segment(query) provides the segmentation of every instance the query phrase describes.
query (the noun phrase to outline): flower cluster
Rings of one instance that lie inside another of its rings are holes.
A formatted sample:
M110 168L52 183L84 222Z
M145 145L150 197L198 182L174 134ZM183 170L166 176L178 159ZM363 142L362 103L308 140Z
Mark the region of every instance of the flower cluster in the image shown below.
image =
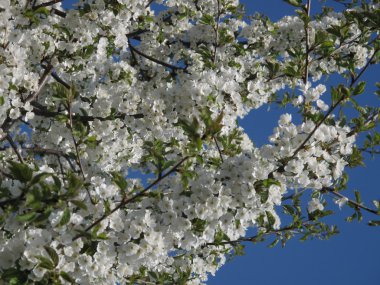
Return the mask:
M356 74L352 75L352 86L336 88L337 99L330 104L326 96L326 86L318 82L325 74L352 72L352 67L363 68L376 52L368 41L377 27L361 25L360 13L375 13L380 5L374 4L345 13L327 12L313 20L300 15L286 17L275 23L257 15L248 22L243 20L241 8L237 0L156 1L163 9L158 12L142 1L114 1L110 0L80 1L77 9L65 10L58 1L5 0L0 2L0 266L1 285L10 282L46 282L41 284L114 284L125 281L135 284L165 283L178 284L200 284L224 264L227 255L237 251L249 228L256 228L261 236L280 229L280 218L276 210L285 194L301 187L319 191L339 181L355 147L356 128L333 115L335 107L355 92ZM267 145L256 146L236 121L255 109L281 100L302 114L302 122L297 124L290 114L282 114ZM318 199L312 198L308 208L310 213L325 209ZM341 199L338 204L343 205L347 200Z

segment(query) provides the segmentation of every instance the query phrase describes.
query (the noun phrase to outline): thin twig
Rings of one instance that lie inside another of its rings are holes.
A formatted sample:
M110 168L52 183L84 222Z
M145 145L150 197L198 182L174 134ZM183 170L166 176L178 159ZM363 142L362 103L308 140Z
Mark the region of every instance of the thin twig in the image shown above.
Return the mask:
M365 127L369 125L370 123L374 122L374 123L378 120L380 112L379 114L379 112L375 114L374 114L367 119L364 123L363 126ZM347 134L347 137L349 137L356 134L360 131L360 128L358 127L356 127Z
M68 124L71 134L74 145L75 150L76 154L76 160L80 170L82 176L84 180L86 180L86 176L82 165L79 152L79 148L78 147L79 145L74 135L73 128L73 122L72 115L71 102L69 101L68 103L67 110L69 114L69 124ZM95 205L95 201L93 199L87 186L85 186L86 191L92 204Z
M55 8L52 8L52 11L57 15L63 18L65 18L67 16L66 12L59 10Z
M62 79L54 70L52 67L50 70L51 73L50 73L53 78L54 79L59 83L65 87L66 89L70 89L71 88L70 84L69 84ZM41 66L46 70L44 71L49 70L49 66L47 66L43 64Z
M48 65L39 81L39 85L37 90L25 99L25 102L30 102L35 100L41 92L43 88L47 82L50 74L53 69L53 67L52 65Z
M13 140L9 133L6 134L6 139L9 143L17 156L20 162L24 164L24 161L22 157L17 148L17 146Z
M380 150L370 150L362 148L357 149L359 150L366 153L373 155L376 154L380 154Z
M147 8L156 0L149 0L149 1L145 6L145 8Z
M218 246L230 244L235 244L243 242L254 242L256 239L261 237L265 235L277 234L285 231L295 230L294 231L299 230L301 229L295 229L291 226L287 226L276 230L274 230L259 234L254 236L248 237L244 237L234 240L221 242L215 243L216 242L207 243L203 246Z
M162 61L155 58L144 53L137 49L132 45L130 44L129 46L131 50L132 51L133 51L141 56L146 58L160 65L164 66L173 70L185 70L185 68L176 66Z
M333 189L333 188L326 187L322 189L322 190L326 191L340 198L342 198L347 199L347 203L354 205L356 207L366 211L372 213L376 215L379 215L379 211L371 209L350 199L349 199L345 196L338 192Z
M303 193L309 189L304 189L300 191L289 195L282 198L281 200L284 201L292 199L297 196L299 196Z
M305 23L305 32L306 42L305 61L305 67L304 82L305 86L307 84L309 75L309 55L310 51L309 44L309 32L308 21L306 25ZM307 15L308 19L310 17L311 1L312 0L308 0L307 7Z
M219 146L218 142L215 136L213 136L214 141L217 147L221 161L224 162L224 161L221 150Z
M52 70L51 75L56 81L62 85L67 89L69 89L72 87L57 75L59 74L57 74L54 70L53 72Z
M53 0L43 3L40 4L32 7L33 10L36 10L42 7L46 7L51 6L58 3L62 2L62 0Z
M348 97L345 96L341 96L341 98L331 106L323 118L318 122L314 128L308 135L306 138L299 146L294 152L292 156L290 157L291 159L295 157L301 149L303 149L306 144L322 124L330 115L336 108L336 107ZM377 50L376 49L374 53L371 57L367 62L366 64L359 73L356 77L351 80L351 84L349 86L350 88L353 87L365 71L369 66L375 56L377 52Z
M127 34L126 35L127 38L133 38L141 34L150 31L146 29L140 29L135 31L134 31Z
M93 228L95 226L111 215L115 212L129 203L133 202L134 201L138 198L142 196L153 187L165 178L176 171L186 160L190 158L191 157L187 156L183 158L167 172L153 182L149 185L143 190L130 198L126 197L113 209L109 212L104 214L98 219L85 229L84 231L87 232ZM73 241L81 237L82 235L83 234L79 234L73 238Z
M103 121L107 121L111 120L118 119L124 120L126 116L132 117L136 119L139 119L144 118L144 114L140 113L136 113L138 114L127 115L129 114L117 114L112 116L106 117L92 116L76 114L74 116L75 119L79 120L84 123L89 122L95 121L96 120ZM34 107L33 109L33 113L37 114L36 115L48 118L53 118L59 115L65 115L64 113L57 111L51 111L47 109L48 108L44 106L37 102L33 102L30 104Z
M220 0L217 0L217 10L216 23L216 27L214 27L215 35L215 43L214 47L213 62L215 63L217 55L217 51L219 40L219 34L218 29L219 31L220 12Z
M42 148L37 146L35 147L25 147L24 149L28 152L30 152L42 155L52 155L65 158L69 165L71 169L75 172L76 172L74 165L72 163L70 155L65 153L62 151L54 149L50 149Z

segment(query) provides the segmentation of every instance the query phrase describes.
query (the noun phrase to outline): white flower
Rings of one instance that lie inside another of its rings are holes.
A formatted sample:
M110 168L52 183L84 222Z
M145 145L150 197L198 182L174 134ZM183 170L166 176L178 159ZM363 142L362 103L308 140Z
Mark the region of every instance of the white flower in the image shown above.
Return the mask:
M323 100L319 99L316 101L316 103L319 109L321 109L322 111L326 111L330 108L329 107L326 103L325 104Z
M311 198L313 199L310 201L309 200L308 207L308 212L311 213L317 210L318 210L322 211L324 208L323 204L321 203L319 199L315 198Z
M342 197L342 198L335 200L335 204L336 204L338 205L340 209L347 203L349 199L346 197Z
M292 115L287 113L282 115L281 116L279 120L279 124L280 126L287 125L292 121Z

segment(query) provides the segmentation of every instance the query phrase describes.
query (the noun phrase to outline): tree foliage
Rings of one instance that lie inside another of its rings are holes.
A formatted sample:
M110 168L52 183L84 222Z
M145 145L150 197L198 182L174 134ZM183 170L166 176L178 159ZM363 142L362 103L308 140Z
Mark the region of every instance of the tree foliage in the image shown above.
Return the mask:
M0 7L0 284L201 284L231 257L244 253L244 243L271 240L271 247L297 236L302 240L313 238L325 239L338 232L337 226L325 224L323 217L333 213L325 207L332 202L352 208L353 213L347 220L361 220L363 211L371 213L375 219L368 222L370 226L379 226L380 200L369 206L364 205L359 193L344 195L348 179L346 169L363 165L363 154L379 154L380 135L377 131L379 107L360 105L358 98L367 95L363 74L380 60L380 1L342 1L342 12L327 8L311 14L311 1L287 0L296 10L296 16L287 16L276 22L258 14L248 16L237 0L156 0L159 9L152 9L152 1L108 0L80 1L76 9L65 10L59 1L2 0ZM271 104L285 109L267 144L257 146L238 124L237 119ZM343 76L345 83L327 87L325 79L334 73ZM247 228L255 228L256 236L246 236ZM280 214L290 218L287 224L281 222Z

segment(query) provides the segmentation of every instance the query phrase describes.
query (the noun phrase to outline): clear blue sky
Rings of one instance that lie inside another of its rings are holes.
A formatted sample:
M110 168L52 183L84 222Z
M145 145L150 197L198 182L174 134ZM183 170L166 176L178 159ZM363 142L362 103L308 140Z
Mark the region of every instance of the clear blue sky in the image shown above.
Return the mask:
M288 242L285 248L277 247L270 249L266 247L267 243L246 246L246 256L237 257L218 271L215 277L210 277L208 285L228 285L233 284L244 285L248 284L265 285L279 284L286 285L359 285L380 285L380 228L374 228L367 226L365 222L348 224L343 220L352 212L347 209L340 210L335 206L336 214L328 220L338 225L341 233L327 241L316 240L301 242L295 239ZM379 174L380 166L380 157L372 161L367 155L366 163L367 167L358 168L349 172L350 178L348 196L352 197L352 189L359 189L362 193L364 201L369 205L372 199L380 199L380 190L376 179ZM241 124L252 138L258 145L265 143L283 110L272 108L268 113L265 107L251 113ZM263 0L259 1L241 0L241 3L245 4L249 15L257 11L269 16L273 20L279 20L282 16L293 14L293 9L281 0ZM373 91L374 82L379 79L380 69L378 66L371 69L364 78L369 82L368 90ZM370 91L362 95L363 102L379 106L379 102ZM322 3L318 0L312 0L312 11L320 10ZM339 8L340 6L331 0L327 0L328 4ZM372 216L364 215L364 221L368 221ZM65 0L66 5L77 1ZM331 84L336 84L336 79L329 82Z

